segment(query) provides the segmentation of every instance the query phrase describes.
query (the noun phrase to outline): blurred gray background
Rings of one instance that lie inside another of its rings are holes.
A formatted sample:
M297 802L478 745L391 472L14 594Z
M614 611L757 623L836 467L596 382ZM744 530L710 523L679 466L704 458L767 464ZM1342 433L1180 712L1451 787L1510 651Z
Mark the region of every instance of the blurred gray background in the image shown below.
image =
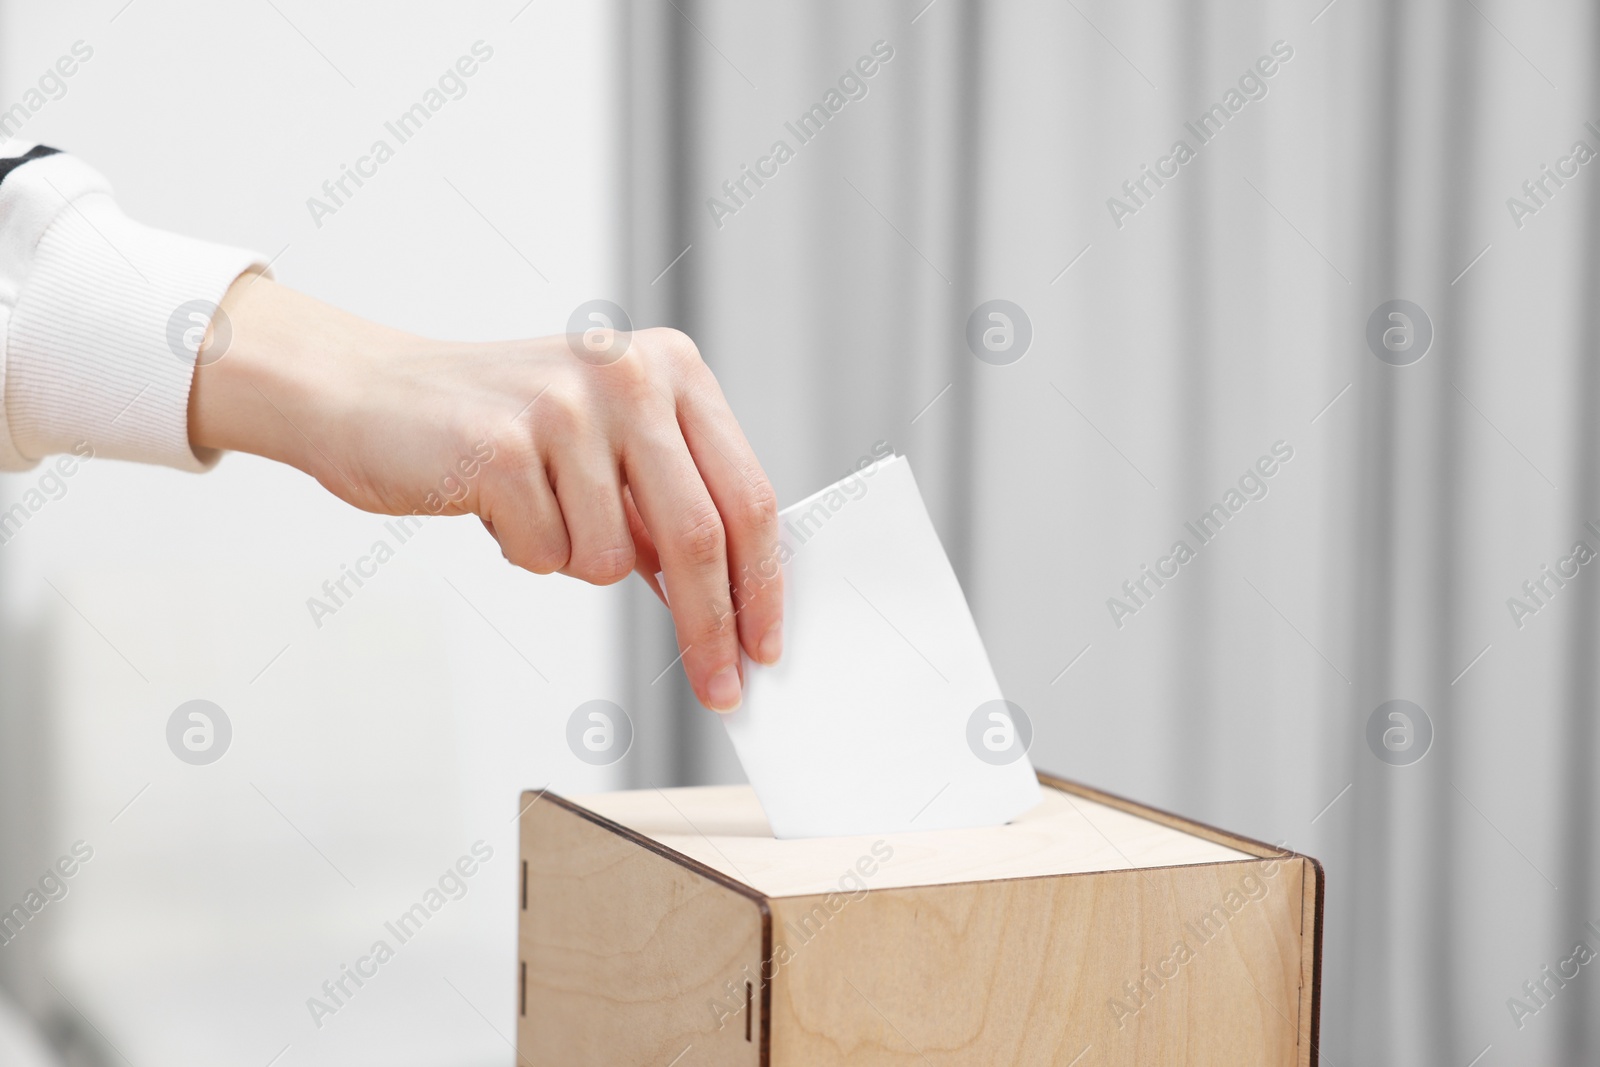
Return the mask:
M0 105L16 99L79 38L96 57L23 133L74 150L108 173L136 218L267 251L285 282L406 329L468 338L557 332L583 299L618 299L637 322L687 328L715 369L784 502L838 478L881 439L911 457L1008 695L1032 715L1038 766L1317 856L1328 870L1322 1050L1324 1064L1557 1064L1600 1060L1600 981L1585 966L1542 1005L1523 988L1597 938L1594 708L1600 537L1595 330L1599 11L1576 2L972 3L743 4L661 0L596 5L197 3L47 5L0 4ZM374 528L296 474L235 456L205 478L92 464L0 554L5 640L3 900L79 838L97 848L73 888L0 957L13 996L74 1047L135 1063L510 1063L512 828L516 791L738 780L721 728L686 697L664 615L638 583L604 591L509 572L474 523L440 520L349 613L314 631L301 602ZM497 849L472 892L340 1015L315 1030L302 1002L476 839ZM346 209L317 230L303 202L478 38L497 49L480 77ZM219 701L235 721L234 752L202 773L173 759L160 733L173 706L195 696ZM635 749L613 768L586 768L561 743L570 710L593 696L619 700L636 722ZM992 299L1014 303L1032 338L980 360L967 341L969 318ZM1185 525L1236 500L1230 518L1204 545ZM805 142L787 127L820 103L829 117ZM1180 539L1198 549L1192 561L1162 564ZM878 47L873 75L840 82ZM0 478L0 504L33 483ZM1141 568L1178 567L1158 588Z

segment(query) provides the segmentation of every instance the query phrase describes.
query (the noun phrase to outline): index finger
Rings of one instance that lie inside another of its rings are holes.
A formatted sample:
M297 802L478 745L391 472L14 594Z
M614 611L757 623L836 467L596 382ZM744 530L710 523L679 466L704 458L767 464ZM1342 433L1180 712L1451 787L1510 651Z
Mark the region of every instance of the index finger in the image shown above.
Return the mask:
M717 508L675 422L641 430L623 456L623 467L635 505L660 558L666 591L686 674L698 699L707 707L720 712L734 711L742 700L741 671L726 552L726 534Z
M754 661L770 665L777 662L782 652L783 583L780 562L776 499L769 482L713 377L707 369L696 381L686 382L681 399L680 422L690 451L722 519L727 536L729 566L740 642Z

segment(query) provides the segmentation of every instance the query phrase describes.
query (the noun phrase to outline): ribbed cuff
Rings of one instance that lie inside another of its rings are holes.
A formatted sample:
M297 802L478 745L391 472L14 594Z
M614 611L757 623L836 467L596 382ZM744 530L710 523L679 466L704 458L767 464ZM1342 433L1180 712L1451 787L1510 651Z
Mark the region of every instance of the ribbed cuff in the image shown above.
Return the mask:
M248 268L265 265L259 255L155 230L124 217L97 172L65 155L34 160L11 173L0 190L0 213L11 200L38 235L33 245L6 220L7 238L0 252L0 271L20 280L5 335L4 414L0 418L0 466L13 466L88 443L97 457L117 458L201 471L216 461L216 452L192 449L188 437L188 404L197 346L229 286Z

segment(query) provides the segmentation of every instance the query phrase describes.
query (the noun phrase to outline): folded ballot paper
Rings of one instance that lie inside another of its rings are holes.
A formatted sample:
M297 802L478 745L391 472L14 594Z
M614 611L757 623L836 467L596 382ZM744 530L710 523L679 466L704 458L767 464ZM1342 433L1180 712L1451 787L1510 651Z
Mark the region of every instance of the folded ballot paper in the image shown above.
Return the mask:
M784 584L785 654L773 668L745 660L745 702L723 721L777 838L842 836L979 827L1006 823L1040 802L1040 790L1026 751L1032 733L1025 719L1004 701L962 590L930 520L906 458L895 456L876 462L780 513L780 554Z

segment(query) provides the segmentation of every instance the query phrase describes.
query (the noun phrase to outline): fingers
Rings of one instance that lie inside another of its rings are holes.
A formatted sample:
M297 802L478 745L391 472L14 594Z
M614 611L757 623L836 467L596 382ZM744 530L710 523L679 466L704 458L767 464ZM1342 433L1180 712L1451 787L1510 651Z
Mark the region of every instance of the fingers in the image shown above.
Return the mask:
M775 663L781 653L782 582L778 564L777 512L771 488L716 383L689 340L675 331L654 330L635 335L635 343L625 356L606 365L564 365L553 388L548 384L530 408L529 435L507 449L512 467L527 467L525 476L484 486L483 515L509 559L544 574L553 569L599 585L616 582L636 567L671 610L685 673L699 701L713 710L732 711L743 696L742 651L759 663Z
M771 486L709 370L699 363L699 371L692 372L681 393L680 421L689 450L724 523L739 640L754 661L770 665L777 662L782 653L782 576L779 564L777 506Z
M721 516L675 423L641 428L624 458L624 471L645 528L659 555L686 675L698 699L709 709L726 712L737 708L742 699L738 641L729 584L726 537Z
M554 486L571 547L570 558L562 573L596 585L609 585L624 579L636 565L634 543L622 501L622 479L612 452L603 440L594 438L557 451L552 460Z
M662 567L659 554L634 502L631 489L625 486L623 493L625 512L635 548L635 569L662 602L668 604L660 582Z
M479 501L483 523L499 543L506 560L535 573L548 574L567 568L570 557L570 544L561 508L541 463L535 455L531 460L486 478Z

